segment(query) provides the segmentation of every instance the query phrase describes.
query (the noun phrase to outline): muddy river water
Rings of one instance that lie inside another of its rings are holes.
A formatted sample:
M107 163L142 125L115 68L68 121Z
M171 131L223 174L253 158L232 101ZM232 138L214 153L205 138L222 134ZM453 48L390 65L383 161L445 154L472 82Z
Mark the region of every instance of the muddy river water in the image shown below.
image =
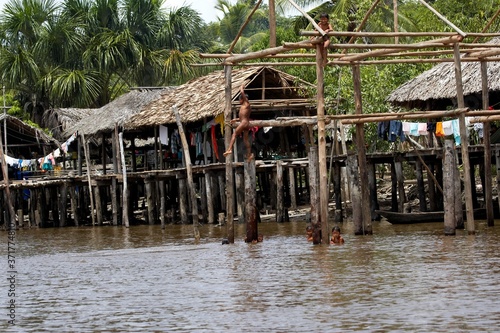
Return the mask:
M264 233L264 242L256 244L244 244L244 225L237 225L235 245L220 245L226 228L207 224L200 227L201 241L196 245L192 239L192 226L168 225L164 231L158 226L57 228L18 230L15 235L15 296L8 297L11 282L9 278L7 231L0 232L1 284L2 313L0 317L0 331L5 332L380 332L498 332L500 328L500 221L488 228L482 221L476 221L477 235L469 236L459 229L456 236L444 236L442 223L406 225L392 225L386 222L375 223L373 236L353 236L350 223L341 224L345 245L314 246L305 239L305 222L276 223L268 222L259 224L259 232ZM15 302L15 326L9 324L9 303L13 298Z

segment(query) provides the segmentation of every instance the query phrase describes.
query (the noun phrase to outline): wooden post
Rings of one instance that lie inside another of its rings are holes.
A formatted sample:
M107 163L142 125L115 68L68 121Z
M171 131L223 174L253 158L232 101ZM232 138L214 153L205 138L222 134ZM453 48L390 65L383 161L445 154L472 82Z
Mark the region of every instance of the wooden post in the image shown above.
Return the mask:
M244 170L241 168L236 168L235 171L235 180L236 194L237 210L237 214L239 223L244 223L246 219L245 218L245 185Z
M427 172L428 196L429 194L429 205L430 211L435 211L437 210L436 199L436 187L434 174L434 163L431 163Z
M213 176L212 172L205 170L204 171L205 175L204 180L205 178L205 184L207 203L208 218L207 223L212 224L216 223L215 222L215 212L214 208L215 202L213 195L212 188L212 184L211 180Z
M454 189L454 202L455 208L454 206L455 220L455 228L464 229L464 220L463 211L462 204L463 206L462 195L462 188L460 176L460 171L458 168L459 163L458 162L458 153L455 148L453 154L454 158L452 162L453 169L453 173L452 173L454 181L453 183ZM444 170L444 167L441 169ZM444 176L443 181L444 183ZM444 197L443 200L444 203Z
M290 198L291 204L291 209L297 209L296 189L295 174L295 168L291 165L288 167L289 183Z
M100 192L100 188L97 183L96 186L93 187L94 196L95 200L95 207L96 213L95 211L96 217L97 225L102 226L103 224L102 204Z
M65 182L59 187L60 197L58 201L60 206L59 209L60 214L59 225L61 227L63 227L67 225L67 202L68 186L66 182Z
M352 216L354 227L354 235L364 235L365 233L363 229L364 227L363 219L362 202L359 180L358 159L356 155L348 155L346 162L347 171L349 174L350 190L351 194L352 212Z
M123 223L128 229L129 225L129 195L127 177L125 158L124 152L123 139L123 132L120 132L118 136L122 170L123 186L122 209L122 215Z
M497 189L497 193L500 193L500 150L497 146L495 149L495 155L496 173L496 180L497 184L496 185ZM498 203L499 207L498 208L500 211L500 200L499 198Z
M188 214L187 215L188 208L188 204L186 199L187 195L186 180L186 178L179 176L178 180L179 190L179 209L181 221L181 223L185 224L189 223Z
M119 225L118 224L118 204L117 191L118 193L117 186L117 180L116 176L117 172L115 170L114 174L111 179L111 198L112 218L113 222L111 223L115 226ZM116 165L115 163L114 166Z
M472 186L470 176L470 172L469 147L467 131L464 112L459 115L459 122L461 142L464 183L465 198L467 222L467 231L469 235L475 234L474 218L471 191ZM465 106L463 91L460 53L459 44L455 42L454 47L455 73L457 92L457 102L459 108L464 108Z
M444 213L444 231L445 235L456 235L455 226L456 223L455 218L455 189L454 183L456 182L455 173L455 162L454 164L455 157L453 145L453 140L446 140L444 150L443 173L443 179Z
M164 229L165 229L165 219L166 211L165 186L165 182L162 180L159 181L160 202L160 218L161 228Z
M83 145L85 158L87 167L87 178L89 190L90 204L91 207L90 212L93 227L95 224L94 203L93 193L92 189L91 170L91 165L89 152L88 143L87 143L83 134L81 134L81 141Z
M7 206L9 214L9 221L8 225L7 230L15 230L16 226L15 217L15 212L14 207L11 201L8 173L8 169L6 160L3 148L3 143L0 134L0 155L2 172L4 185L5 185L4 190L6 201Z
M79 226L80 222L80 218L78 206L77 186L73 184L73 187L72 187L70 192L71 208L73 214L73 218L75 225L75 226Z
M227 239L230 244L234 244L234 207L233 203L234 193L234 188L233 171L231 159L227 157L226 161L225 176L226 204L227 230ZM232 116L232 70L231 66L224 66L225 80L225 107L224 111L225 131L225 147L229 147L232 134L230 123Z
M246 241L248 242L257 241L258 235L258 226L256 202L256 174L255 159L253 158L249 159L245 158L244 161L244 184L245 209L246 231Z
M153 181L151 178L147 178L146 180L145 178L146 203L147 201L148 221L150 225L151 225L155 224L156 220L155 208L154 192L153 194L154 185Z
M375 220L377 218L377 214L374 211L379 209L379 205L377 197L377 186L376 179L375 164L370 160L367 165L368 177L369 181L368 185L370 193L370 215L372 220Z
M319 212L322 234L322 244L330 244L330 234L328 222L328 204L329 198L328 183L327 160L325 126L325 111L324 88L324 65L323 52L324 47L322 43L316 45L316 64L317 86L317 110L318 132L318 146L319 178Z
M402 163L399 156L398 156L394 162L395 171L396 175L397 182L398 204L398 211L400 212L404 212L404 207L406 202L406 198L404 186L404 176L403 172Z
M188 192L191 203L193 226L194 237L196 241L199 241L200 237L198 226L199 222L198 215L198 206L196 194L193 177L191 157L190 156L188 143L186 137L179 113L174 105L173 110L176 116L176 121L178 128L181 141L183 148L184 154L183 152L184 161L186 166L186 170L188 185Z
M422 164L420 161L416 161L415 166L418 191L419 203L419 208L421 212L426 212L427 210L426 198L425 193L425 186L423 176Z
M101 136L101 143L102 141L101 147L101 151L102 169L103 175L106 175L107 171L107 165L106 167L107 160L105 139L105 135L104 132ZM63 155L64 157L64 154Z
M491 151L490 128L491 130L490 122L483 122L483 134L484 156L484 186L483 191L486 210L487 226L494 226L494 218L493 203L492 190ZM482 93L482 106L484 110L487 110L489 106L489 90L488 83L487 62L481 61Z
M391 163L391 211L395 212L399 212L398 205L398 186L396 171L395 161L393 160Z
M334 185L335 207L335 222L343 222L343 216L342 195L342 189L341 182L342 184L341 173L341 166L339 162L335 162L334 167Z
M321 234L321 227L319 211L319 198L318 189L319 185L318 172L318 160L317 147L311 145L309 151L308 160L309 158L309 182L310 204L311 220L311 224L313 228L313 244L321 244L322 237Z
M370 202L369 188L366 153L366 149L363 124L356 124L356 142L358 154L358 162L360 178L361 192L361 200L366 203ZM352 65L354 88L354 99L356 112L357 116L363 113L362 109L361 80L360 69L359 65ZM362 212L363 230L364 234L372 234L370 205L366 204L362 206Z
M276 194L277 194L276 205L276 222L284 222L284 207L283 184L283 164L281 160L276 161L276 185L277 189Z

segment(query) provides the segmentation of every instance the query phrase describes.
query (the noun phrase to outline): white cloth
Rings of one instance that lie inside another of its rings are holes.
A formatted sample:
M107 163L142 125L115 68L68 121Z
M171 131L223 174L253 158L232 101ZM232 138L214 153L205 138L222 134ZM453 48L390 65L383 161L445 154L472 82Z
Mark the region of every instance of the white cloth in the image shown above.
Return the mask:
M165 145L168 145L169 143L168 128L162 125L160 125L159 128L159 134L160 142Z

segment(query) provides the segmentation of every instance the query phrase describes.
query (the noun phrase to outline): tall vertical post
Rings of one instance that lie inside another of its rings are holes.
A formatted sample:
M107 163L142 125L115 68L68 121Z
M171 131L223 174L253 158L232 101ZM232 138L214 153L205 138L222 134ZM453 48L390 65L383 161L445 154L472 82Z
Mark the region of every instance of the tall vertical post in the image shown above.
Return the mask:
M319 210L319 215L321 223L322 237L322 244L329 244L330 234L328 224L328 178L326 158L325 118L324 84L323 46L322 44L316 44L316 63L317 85L317 110L318 132L318 151L319 173L319 197L320 201Z
M456 235L455 192L455 182L456 184L455 173L459 171L456 170L454 161L455 159L455 151L453 147L453 140L446 140L444 149L443 172L443 188L444 210L444 231L445 235Z
M227 229L227 239L230 244L234 243L234 185L232 163L231 158L226 158L226 189L225 187L226 194L226 207ZM229 147L232 134L232 130L230 123L232 116L232 67L226 64L224 68L225 78L225 109L224 113L225 127L225 148Z
M467 230L468 234L475 234L474 218L473 211L473 205L471 191L472 185L470 175L469 145L464 113L459 114L459 122L461 142L464 183L466 209L467 225ZM455 74L457 93L458 108L465 108L465 104L463 90L461 64L459 44L455 42L454 47L454 54Z
M244 184L245 210L246 234L246 241L248 242L257 241L258 237L258 226L256 200L256 171L255 160L254 158L250 159L244 158Z
M363 123L359 124L356 124L356 142L358 154L358 163L360 174L361 196L361 201L367 204L362 205L363 234L372 234L370 204L369 206L370 199L366 154ZM353 65L352 68L353 73L354 91L355 112L360 115L363 113L362 108L361 85L360 65Z
M485 200L487 226L494 226L494 220L493 203L492 192L491 157L490 122L483 122L483 133L484 155L484 172L485 178L483 191ZM489 105L489 90L488 83L487 62L481 60L480 64L481 68L482 88L482 105L484 110L488 109Z

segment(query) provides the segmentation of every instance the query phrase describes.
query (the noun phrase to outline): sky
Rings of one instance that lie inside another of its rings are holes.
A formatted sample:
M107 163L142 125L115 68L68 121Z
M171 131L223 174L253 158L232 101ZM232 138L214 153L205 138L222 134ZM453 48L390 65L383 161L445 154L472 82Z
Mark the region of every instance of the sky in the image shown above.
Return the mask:
M167 7L173 7L177 8L184 5L188 5L192 8L200 13L203 20L207 23L217 21L217 16L221 16L223 14L214 8L217 2L216 0L166 0L165 3ZM0 0L0 7L3 11L4 4L10 0ZM229 2L234 4L237 0L233 0Z

